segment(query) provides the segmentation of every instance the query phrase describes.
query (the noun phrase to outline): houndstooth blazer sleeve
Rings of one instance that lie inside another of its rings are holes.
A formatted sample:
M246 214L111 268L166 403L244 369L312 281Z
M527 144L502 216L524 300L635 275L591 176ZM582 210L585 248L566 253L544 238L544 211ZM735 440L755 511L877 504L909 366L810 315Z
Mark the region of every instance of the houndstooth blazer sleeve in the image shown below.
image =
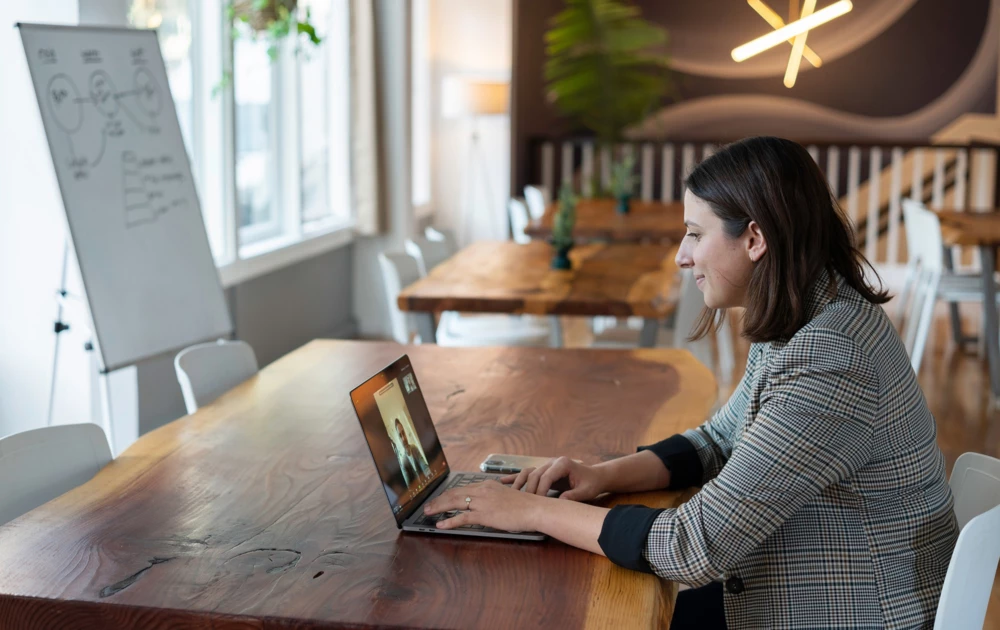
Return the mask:
M703 584L718 578L774 532L790 516L832 484L847 479L869 460L880 385L873 366L851 337L838 331L815 329L796 337L775 357L760 396L760 407L735 446L726 437L733 421L723 412L708 424L685 435L701 453L708 481L700 492L680 508L661 511L652 524L643 554L656 575L690 584ZM719 462L729 449L726 466L719 471Z
M762 345L753 344L748 357L747 367L740 382L725 405L721 408L707 421L700 426L651 445L638 447L638 451L649 450L658 456L671 474L668 489L682 489L694 486L701 486L717 476L730 457L735 436L738 431L760 358Z

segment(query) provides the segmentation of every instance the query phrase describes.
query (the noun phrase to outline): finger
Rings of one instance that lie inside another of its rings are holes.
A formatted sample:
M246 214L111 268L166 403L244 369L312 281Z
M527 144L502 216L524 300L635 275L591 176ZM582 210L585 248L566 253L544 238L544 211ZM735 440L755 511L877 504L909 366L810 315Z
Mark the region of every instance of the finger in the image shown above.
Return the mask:
M551 465L540 478L538 486L535 493L542 496L546 495L550 489L553 483L564 477L568 474L567 466L562 463Z
M524 490L525 492L535 494L542 474L552 465L549 461L547 463L536 469L530 474L528 480L525 485Z
M518 478L518 474L511 474L500 477L499 482L503 484L508 485L512 484Z
M517 475L512 487L514 490L518 490L522 488L527 481L530 474L535 468L529 467L528 468L522 469Z
M462 512L453 517L439 521L436 525L438 529L451 529L465 525L472 524L479 524L476 520L473 512Z
M424 507L425 514L431 515L446 512L451 510L466 509L466 504L465 497L469 496L465 488L461 489L454 489L446 491L431 501L427 502Z

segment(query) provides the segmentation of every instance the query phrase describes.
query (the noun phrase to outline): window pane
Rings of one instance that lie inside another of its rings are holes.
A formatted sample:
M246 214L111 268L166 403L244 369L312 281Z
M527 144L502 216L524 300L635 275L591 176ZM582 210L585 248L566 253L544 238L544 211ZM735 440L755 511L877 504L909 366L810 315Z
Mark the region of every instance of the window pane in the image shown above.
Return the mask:
M192 95L193 87L191 63L192 26L188 0L132 0L129 7L129 23L136 28L158 29L159 41L166 68L170 90L175 104L182 134L186 147L196 172L198 160L192 145L192 132L194 112Z
M304 0L299 4L310 11L311 20L323 42L318 48L302 39L299 58L298 85L301 197L301 218L304 224L323 219L345 219L350 216L349 127L349 62L348 0Z
M235 117L235 144L236 198L239 227L259 226L265 230L271 225L276 233L278 226L274 185L277 170L275 162L272 91L273 67L267 52L268 45L264 40L253 42L245 25L241 24L236 27L244 30L234 40L233 75ZM254 239L242 238L243 242Z
M317 28L317 34L324 40L318 49L309 43L303 43L299 60L299 88L301 163L301 216L303 223L330 216L330 198L328 185L330 130L330 92L328 46L331 0L309 0L301 4L310 11L313 25Z

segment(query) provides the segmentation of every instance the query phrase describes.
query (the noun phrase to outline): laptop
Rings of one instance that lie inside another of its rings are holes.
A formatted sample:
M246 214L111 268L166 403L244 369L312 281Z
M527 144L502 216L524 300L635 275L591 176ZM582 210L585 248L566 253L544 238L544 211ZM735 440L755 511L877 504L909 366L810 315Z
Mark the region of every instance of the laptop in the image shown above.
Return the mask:
M478 472L474 473L456 472L450 469L408 356L403 356L350 392L350 396L398 528L405 531L524 540L544 540L546 535L536 532L508 532L474 524L442 531L436 528L437 521L454 516L458 511L431 516L424 515L423 505L446 490L492 479L499 480L501 475Z

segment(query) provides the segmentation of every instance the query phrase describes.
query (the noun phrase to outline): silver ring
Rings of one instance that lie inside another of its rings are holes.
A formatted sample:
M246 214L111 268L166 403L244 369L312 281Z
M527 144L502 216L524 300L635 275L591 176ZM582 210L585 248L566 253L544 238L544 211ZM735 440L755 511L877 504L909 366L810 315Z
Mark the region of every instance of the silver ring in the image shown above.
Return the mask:
M467 509L471 511L471 502L472 498L467 496L466 498L465 496L465 501Z

